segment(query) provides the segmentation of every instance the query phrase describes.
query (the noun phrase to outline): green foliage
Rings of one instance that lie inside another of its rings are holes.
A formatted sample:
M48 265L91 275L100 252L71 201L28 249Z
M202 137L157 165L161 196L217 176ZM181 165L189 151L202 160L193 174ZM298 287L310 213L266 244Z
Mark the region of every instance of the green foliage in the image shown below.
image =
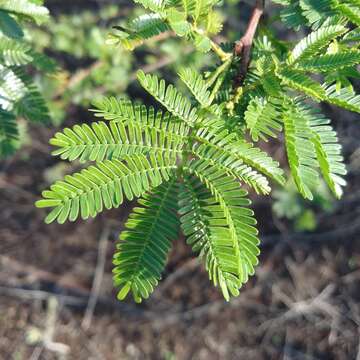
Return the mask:
M318 179L318 175L316 171L317 162L315 161L316 155L314 147L311 141L312 134L309 122L307 117L303 116L302 110L298 105L289 99L289 104L286 104L287 111L283 113L283 118L285 133L285 142L290 169L299 191L304 197L313 200L311 189L316 188Z
M202 76L193 69L186 68L182 68L179 73L179 76L189 89L198 102L205 108L209 106L213 100L209 90L208 91L208 86L207 82L203 80Z
M64 121L68 108L89 107L92 102L101 100L105 94L108 96L127 97L126 92L129 86L133 84L136 79L136 69L140 66L146 68L156 66L160 58L160 63L168 64L166 69L176 72L180 66L186 66L190 61L196 70L207 62L210 54L206 56L198 53L192 52L184 38L169 37L170 33L164 33L159 37L153 37L160 41L162 36L167 41L161 41L161 46L154 49L155 41L138 41L147 43L141 51L141 58L129 51L123 42L119 42L118 38L106 40L109 27L114 27L114 33L119 33L125 29L131 29L134 20L147 18L142 12L128 8L120 7L114 4L104 5L98 11L94 11L91 3L83 6L74 13L68 13L54 14L49 21L40 28L36 27L30 30L36 40L36 51L52 53L53 58L61 58L61 67L54 76L41 77L41 84L49 104L52 123L59 125ZM122 18L125 10L130 10L130 19L128 23ZM118 43L122 46L109 46L108 42L116 44ZM153 13L152 17L156 18Z
M169 156L175 156L180 153L188 131L188 127L182 123L172 120L169 114L162 115L160 111L157 115L154 114L149 118L147 113L145 118L135 122L127 122L111 121L109 126L103 122L95 122L90 125L85 124L81 126L75 125L72 129L66 128L63 133L57 133L54 138L49 141L53 145L59 147L52 155L61 155L61 159L68 159L72 161L79 158L81 162L92 161L102 161L105 159L123 159L126 155L142 154L150 151L159 152Z
M260 138L267 141L267 136L273 137L277 136L274 130L281 131L283 127L279 118L279 113L275 104L270 103L267 99L255 97L251 100L245 113L245 120L251 136L254 141L258 141Z
M8 13L14 14L21 18L21 17L35 21L39 25L47 21L49 16L49 12L47 8L43 6L43 1L23 0L2 0L0 4L2 10Z
M17 41L5 37L0 39L0 50L1 60L4 65L9 66L19 66L29 64L33 59L30 54L30 48L28 44Z
M285 1L277 0L273 0L273 2L278 3L284 6L284 8L281 12L281 19L287 26L292 28L297 29L301 26L310 26L315 30L324 24L334 22L332 23L342 22L342 17L358 27L360 23L360 17L359 4L358 0L291 0Z
M44 192L36 206L51 208L45 222L85 219L95 216L105 209L116 208L126 200L142 197L133 211L120 238L114 258L114 281L119 290L119 299L123 299L130 291L137 302L151 295L160 278L172 243L181 228L192 248L203 260L210 279L227 300L239 294L239 289L255 271L259 253L259 242L254 213L249 207L248 190L264 195L270 194L273 181L282 186L286 183L283 169L275 159L261 149L262 142L275 138L283 139L290 173L297 190L304 199L316 199L321 177L335 197L341 197L345 181L346 170L335 130L319 110L321 101L360 113L360 96L356 94L351 82L358 74L355 68L359 62L356 0L337 2L333 0L276 0L285 7L280 16L287 27L308 26L309 34L294 44L281 42L266 31L254 41L252 55L245 78L238 82L240 60L228 46L218 46L210 37L222 28L215 1L193 0L138 0L145 12L127 25L117 25L109 38L110 43L132 49L158 36L176 35L200 52L209 51L218 58L213 66L202 72L189 65L176 70L184 88L170 84L159 76L142 70L137 73L139 83L161 109L111 97L95 102L93 111L96 117L106 120L64 129L50 141L56 148L53 154L67 160L96 163L57 182ZM299 228L311 230L315 225L315 219L308 213L299 223Z
M66 176L64 181L59 181L54 184L49 191L43 193L45 199L37 202L37 206L42 207L55 207L45 220L49 223L55 220L63 224L66 220L75 221L80 215L83 220L95 216L105 208L107 209L116 208L123 203L124 198L131 200L142 195L147 191L159 185L165 180L169 180L173 170L176 168L176 156L164 156L159 153L152 153L151 151L149 158L142 155L125 156L123 161L115 160L106 160L70 176Z
M327 101L335 105L354 112L360 113L360 95L357 95L352 88L337 88L335 84L334 84L327 87L326 91Z
M134 105L127 101L119 101L109 99L97 104L96 116L103 116L109 123L94 123L91 127L86 125L73 127L57 134L51 143L59 148L54 152L67 159L98 160L97 164L72 175L65 177L64 181L58 181L42 194L44 199L37 202L37 206L53 208L45 222L57 220L60 224L67 220L74 221L80 216L84 219L95 216L105 208L117 207L126 199L131 200L152 189L156 192L160 184L174 183L177 188L188 176L195 176L213 195L223 214L221 220L230 237L221 240L230 244L240 257L236 257L237 281L225 275L227 287L222 286L224 281L212 274L212 278L220 284L225 297L228 298L227 288L232 294L254 271L258 250L256 246L258 242L251 211L245 208L250 202L244 198L246 194L238 181L244 182L258 191L266 193L270 190L266 177L270 174L281 177L282 171L278 168L278 164L258 149L254 149L226 130L215 129L210 133L200 125L199 118L188 121L187 111L180 111L173 101L165 102L171 115ZM123 286L119 296L123 297L131 288L136 301L148 296L157 281L163 262L162 258L151 268L154 272L153 277L142 275L126 275L124 282L118 277L123 273L127 274L130 269L134 270L131 258L127 259L127 246L119 245L120 253L115 255L116 271L115 282ZM149 245L144 244L143 258L151 258L153 253L153 233L148 235ZM150 217L157 211L164 217L165 206L155 211L154 205L149 205L150 209L145 211ZM139 209L131 220L139 218ZM159 189L158 196L167 192ZM129 224L136 224L139 222L130 220ZM165 246L170 240L164 237ZM172 196L171 200L177 202L176 196ZM141 230L136 227L131 230L136 232ZM199 122L199 127L195 127L194 121ZM131 239L137 236L129 233ZM222 254L220 245L218 257ZM137 283L142 279L142 287ZM179 113L186 121L179 118ZM160 100L165 98L159 95Z
M303 60L298 63L298 67L304 71L319 72L324 72L340 70L349 67L354 66L360 63L360 51L346 51L332 54L327 54Z
M140 45L146 40L166 32L174 31L177 36L185 37L195 45L199 51L208 52L212 46L212 42L208 36L218 33L222 29L221 16L213 9L218 0L202 0L198 1L190 0L174 0L168 1L143 0L136 1L152 12L141 16L132 21L125 27L114 26L115 31L110 34L108 39L111 44L121 44L127 48L132 49Z
M179 196L179 210L182 230L187 237L187 242L192 248L203 259L210 278L215 286L219 285L225 298L229 300L230 294L236 297L239 293L239 286L247 281L249 275L253 274L259 252L258 245L257 230L253 227L256 223L253 212L247 207L251 202L246 198L247 193L238 186L231 178L212 180L212 185L204 183L195 177L187 176L184 180ZM228 241L233 238L234 242Z
M44 55L40 54L33 50L28 42L24 38L25 36L20 24L25 20L31 20L39 24L47 20L49 14L47 9L38 2L23 0L5 0L0 2L0 72L1 76L0 91L0 96L1 120L0 127L2 128L0 140L0 158L11 154L15 151L19 144L19 139L17 127L16 118L22 117L30 121L46 123L50 120L48 109L44 99L40 93L32 78L27 73L27 66L29 65L42 71L51 72L55 70L55 66L53 62Z
M0 154L8 154L12 152L14 144L18 138L18 129L17 129L15 116L11 113L7 111L0 109Z
M190 101L185 97L171 84L167 86L163 79L160 80L156 75L147 75L142 71L138 71L138 79L140 83L143 87L149 93L175 116L179 118L185 122L189 124L195 123L197 119L197 115L196 108L192 106Z
M168 182L159 186L152 192L143 196L137 203L142 207L135 207L133 211L125 225L126 230L121 233L120 241L117 246L117 251L114 257L114 282L120 289L118 296L120 300L124 299L129 291L131 290L135 300L140 302L142 298L147 298L153 291L159 280L164 269L168 253L171 247L171 242L178 237L179 225L179 221L177 217L177 203L178 185L174 179Z
M102 99L104 92L109 95L118 94L124 94L133 77L131 69L134 57L130 52L120 47L116 49L107 45L105 41L109 26L116 24L122 10L114 5L104 5L97 11L90 10L92 5L86 3L74 13L54 13L50 20L40 27L31 27L31 35L36 41L34 45L37 52L44 53L51 53L52 58L61 59L61 67L57 68L56 73L49 76L42 76L37 79L48 104L52 124L59 126L64 120L69 108L89 107L91 102ZM151 62L147 55L145 62ZM115 82L114 79L122 79Z
M297 44L292 51L289 57L289 63L291 64L301 60L302 59L312 57L317 54L327 45L334 39L335 39L340 35L346 32L346 28L340 25L336 25L332 26L324 26L317 30L311 33Z
M325 91L323 87L319 83L303 72L298 70L296 70L289 68L283 68L277 75L282 81L282 83L292 89L305 94L316 100L325 100Z
M126 49L133 50L137 46L141 45L144 40L151 38L164 32L170 30L170 28L162 19L159 15L155 14L145 14L140 16L135 19L130 23L128 28L125 28L118 26L113 27L116 31L113 35L109 35L108 42L110 44L114 44L121 43Z

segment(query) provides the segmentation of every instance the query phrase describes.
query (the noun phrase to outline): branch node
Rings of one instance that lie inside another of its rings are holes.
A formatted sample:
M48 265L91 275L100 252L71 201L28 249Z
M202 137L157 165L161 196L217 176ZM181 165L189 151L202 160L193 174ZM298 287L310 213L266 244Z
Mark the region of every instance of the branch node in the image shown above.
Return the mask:
M251 55L251 50L253 41L260 19L264 12L265 0L257 0L245 32L242 38L235 42L234 49L234 53L236 57L241 57L241 61L238 72L234 79L234 89L242 85L247 73L250 61Z

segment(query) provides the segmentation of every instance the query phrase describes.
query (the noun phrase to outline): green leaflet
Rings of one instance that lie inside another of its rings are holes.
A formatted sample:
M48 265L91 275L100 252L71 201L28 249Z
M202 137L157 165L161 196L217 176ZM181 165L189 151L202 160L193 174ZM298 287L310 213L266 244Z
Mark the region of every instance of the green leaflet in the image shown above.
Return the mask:
M286 85L295 90L302 92L318 101L325 99L325 91L319 83L303 73L302 71L297 70L288 68L284 68L284 69L277 73L278 77L282 80L283 84Z
M230 133L225 129L211 130L204 128L200 128L196 134L196 138L200 143L208 145L211 148L215 148L225 156L235 157L240 161L259 172L281 184L285 182L283 175L283 170L279 167L279 163L271 158L263 151L242 139L240 140L236 134Z
M186 13L179 11L176 9L169 9L167 13L167 18L171 27L175 32L178 36L183 36L189 33L191 29L191 24L187 21L187 17Z
M142 105L138 104L133 104L130 100L119 99L119 100L114 97L107 98L105 96L103 99L94 103L95 109L91 109L94 113L96 117L100 117L106 120L126 122L152 122L161 121L163 115L162 111L156 112L153 107L148 108Z
M267 136L273 137L277 136L274 130L279 131L283 130L279 116L279 112L276 106L264 98L259 98L255 97L257 98L252 99L245 113L245 120L251 136L254 141L258 141L260 139L267 141Z
M156 13L160 13L161 14L164 10L166 2L163 0L134 0L134 2L141 4L144 8L148 9Z
M289 57L289 64L294 63L302 59L311 57L319 53L319 51L327 45L328 45L330 41L343 34L348 30L341 25L334 25L332 26L325 26L317 30L312 32L295 46Z
M47 224L56 220L60 223L64 223L66 220L75 221L80 215L84 219L95 216L105 208L108 209L121 205L126 197L129 201L140 196L150 189L159 185L165 180L169 179L175 167L176 158L169 156L162 156L158 154L151 153L147 159L144 155L134 155L125 157L124 161L114 160L106 160L72 175L66 176L64 181L57 181L50 189L43 192L44 200L40 200L35 204L39 207L55 207L46 218Z
M193 43L200 52L208 52L212 46L212 42L209 36L218 33L222 28L222 18L219 13L214 10L217 0L170 0L166 1L160 0L136 0L135 2L139 3L146 9L150 10L152 13L143 15L136 19L126 28L119 26L114 27L115 31L109 34L108 39L108 44L120 44L127 49L131 50L140 45L146 40L167 31L173 31L178 37L185 37Z
M0 109L0 157L4 157L12 154L16 149L16 143L18 139L18 129L15 116L11 113L7 111Z
M17 40L21 39L24 35L23 31L20 26L15 20L12 16L5 11L0 10L0 29L4 35L10 38L17 39Z
M332 15L331 4L332 0L300 0L299 4L302 11L302 15L307 18L308 22L313 25L314 24L321 22L323 20L324 16L327 16Z
M30 46L25 43L5 38L0 38L0 62L7 66L18 66L25 65L33 61L33 58L30 53Z
M145 14L140 16L135 19L129 24L129 28L125 28L118 26L114 27L115 31L108 35L107 43L114 45L120 43L124 47L129 50L134 50L137 46L142 45L144 41L170 30L170 26L157 14Z
M359 42L360 40L360 28L356 28L345 34L341 41L342 43L355 42Z
M339 70L346 67L350 67L356 65L360 63L360 51L346 51L332 54L327 54L299 61L297 67L304 71L319 72L326 72Z
M243 159L230 151L224 150L218 147L205 144L200 144L193 147L192 152L199 159L190 161L192 169L204 169L206 168L214 172L227 174L250 186L258 193L268 194L271 190L267 178L246 164Z
M177 238L179 229L179 222L177 216L177 198L178 186L175 179L171 179L167 182L159 186L152 192L143 196L138 202L138 206L134 208L125 225L125 230L121 233L114 257L113 262L114 266L113 273L114 285L119 288L118 299L123 300L130 290L136 302L141 302L141 300L149 297L160 279L171 246L171 242Z
M47 21L49 17L49 12L47 8L43 6L35 4L33 1L27 0L2 0L0 4L1 9L5 11L22 15L27 17L35 21L39 25Z
M0 64L0 75L1 79L3 79L0 85L1 92L3 97L2 102L2 108L6 110L12 110L15 103L23 98L27 92L26 86L18 74L15 72L20 70L18 69L13 70L12 68L6 67Z
M360 26L360 7L359 3L355 0L351 1L345 1L345 2L336 0L338 1L334 1L335 5L334 4L334 9L336 10L342 15L346 17L354 24L358 26Z
M211 105L212 99L207 82L203 79L201 75L194 70L190 68L182 68L179 72L179 78L183 81L199 103L205 108Z
M237 259L237 263L233 264L233 270L241 283L247 282L249 275L254 275L254 268L258 263L257 255L259 254L257 247L259 242L257 236L258 232L254 226L257 222L252 219L243 218L244 210L251 202L246 198L247 192L240 188L239 184L233 181L233 177L223 177L220 173L210 169L203 169L196 164L190 164L187 170L190 174L195 174L211 193L214 198L212 202L219 209L216 211L222 211L224 219L217 225L224 224L229 231L230 237L224 234L224 241L228 241L228 243L233 249L233 254L235 254ZM252 215L251 212L246 215ZM224 292L223 286L222 291Z
M344 88L337 90L336 85L332 85L326 88L326 101L333 104L348 110L355 112L360 113L360 95L355 94L354 92L347 88Z
M18 138L18 128L16 122L17 118L22 117L29 121L35 122L48 123L50 119L48 107L44 98L27 70L24 66L30 65L44 72L50 71L50 64L55 68L55 64L44 55L39 54L31 48L28 39L24 39L24 33L21 26L25 21L32 20L39 24L47 20L49 13L47 9L38 2L26 0L1 0L0 5L0 93L1 128L0 133L0 158L8 156L14 153L20 142Z
M296 103L289 101L286 106L287 110L283 114L283 118L285 134L285 142L289 166L296 185L303 197L312 200L313 198L312 190L316 188L318 181L318 174L316 170L317 165L315 148L312 142L313 136L310 123L308 118L302 114Z
M215 12L209 12L207 15L207 19L206 30L208 34L213 35L220 33L223 27L223 19L222 15L218 12L214 11Z
M145 154L151 152L158 152L174 156L181 155L181 151L184 144L188 129L183 123L174 123L170 122L162 122L159 128L151 126L147 123L134 122L130 122L126 124L119 122L110 122L109 126L105 122L93 123L89 126L85 124L81 126L75 125L72 129L66 128L63 133L57 133L54 138L50 140L51 144L59 148L52 153L54 155L60 155L63 160L68 159L72 161L79 158L81 162L89 161L102 161L105 159L121 159L128 155L137 154Z
M314 198L320 174L336 198L340 198L345 184L346 169L337 136L328 119L317 110L315 102L325 102L360 113L360 96L355 93L351 80L359 76L356 68L359 62L358 0L275 0L284 7L279 16L286 26L296 29L305 26L307 35L295 44L277 39L268 28L262 28L260 35L254 41L248 71L241 81L237 78L241 57L235 56L232 44L218 45L210 36L221 31L222 19L215 7L219 2L211 0L136 0L146 13L136 18L126 27L116 26L110 40L131 49L166 32L190 42L194 51L209 52L217 58L203 70L190 66L177 70L179 77L191 94L188 98L173 85L153 74L138 73L139 83L158 105L154 107L112 97L95 102L93 112L96 117L106 120L67 128L56 134L50 142L55 148L53 154L65 160L97 163L52 184L35 205L51 209L45 222L85 219L96 215L106 209L117 208L126 200L140 199L130 216L120 237L114 257L114 281L120 301L131 293L136 303L148 298L160 280L172 242L177 239L180 227L193 251L202 259L210 279L221 291L226 300L239 295L239 289L255 272L259 254L259 241L254 214L249 207L248 190L263 195L270 194L273 180L282 186L287 182L272 145L268 146L270 155L260 148L263 144L260 140L269 141L279 137L286 151L289 171L301 195L308 200ZM0 58L3 78L13 79L1 85L3 93L21 104L28 94L29 84L25 77L7 65L35 63L38 54L19 45L13 46L13 38L0 43L3 54ZM3 125L0 129L0 152L17 140L16 125L8 111L13 108L21 113L14 100L3 99ZM29 100L22 114L44 108ZM0 14L0 29L3 21Z
M192 107L190 101L177 91L177 89L172 85L166 85L165 81L161 79L154 75L146 75L144 72L140 71L138 73L138 79L143 88L153 96L157 100L171 113L175 116L178 117L187 123L191 124L197 121L197 113L196 108Z
M19 67L6 67L0 64L0 75L3 80L0 86L0 90L2 94L1 105L2 108L7 111L12 111L15 115L24 117L30 121L47 123L50 119L47 105L43 97L29 75L27 75L23 69Z
M194 42L194 44L197 50L202 53L206 53L210 51L211 47L211 39L206 36L202 34L196 33L192 33L191 36Z
M326 182L331 190L337 198L341 198L343 191L342 187L346 186L346 181L341 177L347 174L346 170L341 152L342 148L338 141L336 133L330 125L330 120L325 118L322 114L317 112L310 108L308 109L302 109L303 114L309 118L309 122L313 135L311 139L314 145L321 172Z
M237 296L241 285L241 281L238 263L239 259L233 250L233 246L232 242L228 240L230 236L229 230L224 212L210 192L196 178L186 177L180 191L179 196L180 218L182 230L187 239L187 243L192 246L193 251L198 253L203 260L210 279L212 280L215 286L219 285L226 300L230 300L230 295ZM251 210L243 208L242 211L244 220L249 219L252 214ZM255 240L255 248L257 244Z
M30 76L27 74L20 68L14 71L15 75L21 80L25 87L25 91L24 95L16 102L15 107L16 110L19 115L24 117L28 120L34 122L48 123L50 120L50 116L48 107L44 98Z
M282 21L287 27L296 29L297 30L300 26L305 24L307 19L303 16L300 5L299 6L299 1L291 1L291 3L289 4L283 4L283 1L281 5L285 5L285 8L281 10L280 15Z
M286 119L288 128L286 137L290 167L296 168L293 173L295 181L301 193L306 197L311 199L312 195L310 190L315 188L312 182L317 178L317 174L311 168L316 169L317 165L312 159L316 158L321 172L327 184L336 197L340 198L342 194L342 187L346 185L346 181L341 177L347 174L341 153L341 146L338 142L337 134L330 125L330 120L326 118L318 111L310 106L299 103L295 105L290 105L288 114ZM314 146L309 145L310 141Z

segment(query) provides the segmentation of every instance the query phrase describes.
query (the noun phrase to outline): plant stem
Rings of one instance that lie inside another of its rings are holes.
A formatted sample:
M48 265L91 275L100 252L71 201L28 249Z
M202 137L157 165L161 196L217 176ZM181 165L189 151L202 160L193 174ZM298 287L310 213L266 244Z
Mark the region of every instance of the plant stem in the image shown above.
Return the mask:
M229 59L226 61L216 69L212 75L207 79L207 83L208 87L211 87L215 82L219 76L220 75L225 71L227 70L227 69L231 64L231 59Z
M230 59L233 55L233 54L225 52L216 42L210 39L209 38L212 50L216 53L222 62L225 62ZM192 26L192 30L196 33L200 35L204 35L204 31L203 31L199 29L194 25Z
M217 54L222 62L226 62L228 60L232 57L232 54L227 52L223 51L221 47L213 41L211 40L210 39L211 43L211 47L213 51Z
M253 41L260 19L264 12L265 0L256 0L256 4L254 8L246 29L245 34L235 43L234 52L235 56L240 57L241 55L241 62L239 67L239 71L234 80L234 87L236 88L242 85L244 80L247 73L251 55L251 49Z
M218 69L222 70L220 71L219 71L214 80L215 81L216 80L215 84L211 92L210 99L210 104L212 103L215 97L221 86L224 81L226 74L224 71L231 65L231 59L230 59L222 64Z

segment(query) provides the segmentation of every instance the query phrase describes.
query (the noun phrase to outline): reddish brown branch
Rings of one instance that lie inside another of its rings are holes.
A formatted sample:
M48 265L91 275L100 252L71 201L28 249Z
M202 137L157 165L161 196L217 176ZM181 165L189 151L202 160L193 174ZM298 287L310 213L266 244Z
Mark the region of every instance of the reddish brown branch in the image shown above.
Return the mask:
M241 86L244 80L247 73L250 61L251 55L251 49L253 41L260 19L264 12L265 0L256 0L256 4L254 8L246 30L242 38L235 43L234 52L236 56L241 57L241 62L239 68L238 74L235 78L234 83L235 87Z

